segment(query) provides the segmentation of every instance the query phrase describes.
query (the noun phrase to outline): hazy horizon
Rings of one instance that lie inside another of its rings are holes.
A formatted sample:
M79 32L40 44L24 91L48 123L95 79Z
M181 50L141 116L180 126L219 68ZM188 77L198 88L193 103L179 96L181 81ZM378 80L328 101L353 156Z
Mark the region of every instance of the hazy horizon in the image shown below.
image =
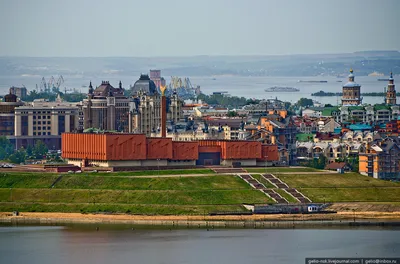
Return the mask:
M395 33L399 20L397 13L400 8L400 1L393 0L381 1L365 0L343 1L320 1L316 0L300 1L293 0L283 1L272 0L268 1L257 0L243 1L215 0L193 1L175 0L170 1L154 0L150 2L125 0L105 1L88 0L84 1L75 0L65 1L39 0L35 1L23 0L2 0L0 4L0 31L2 38L0 45L0 56L37 57L186 57L209 56L261 56L351 53L357 51L384 50L400 50L400 36Z

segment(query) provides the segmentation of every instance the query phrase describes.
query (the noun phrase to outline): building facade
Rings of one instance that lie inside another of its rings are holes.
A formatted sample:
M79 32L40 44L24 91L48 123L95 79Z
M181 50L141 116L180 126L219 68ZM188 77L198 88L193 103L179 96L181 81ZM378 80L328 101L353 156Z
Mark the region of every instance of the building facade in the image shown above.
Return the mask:
M3 102L0 102L0 135L3 136L13 136L15 132L15 108L23 105L24 103L20 101L17 100L17 96L14 94L10 93L5 96Z
M161 127L161 95L157 90L155 83L150 79L148 75L141 75L138 81L137 80L131 90L133 101L130 111L131 115L131 129L129 132L146 134L148 136L158 132ZM175 92L172 95L166 98L167 103L165 111L167 111L167 120L171 121L176 124L183 118L183 113L182 109L183 103Z
M278 156L278 150L276 145L264 145L256 141L214 140L205 140L185 142L180 142L174 141L170 138L159 138L147 137L143 134L111 133L98 134L84 133L63 133L63 141L62 156L71 164L85 167L90 166L112 167L123 169L128 169L131 167L149 167L170 166L175 167L182 166L209 165L225 165L230 166L235 163L244 166L256 166L260 163L263 167L266 162L273 162L277 160Z
M22 100L24 100L27 96L27 91L26 87L16 87L12 86L11 88L10 86L9 93L12 94L13 94L20 98Z
M342 105L361 105L362 101L361 92L360 90L361 86L354 81L355 75L354 77L353 71L354 70L350 69L350 73L348 77L348 81L347 83L343 85L342 89L343 93L342 101Z
M155 84L156 88L158 89L161 87L159 86L164 86L166 85L166 81L165 80L161 75L161 71L159 70L150 70L150 80L152 80Z
M386 139L374 142L368 145L365 151L359 154L359 170L360 174L366 175L372 177L380 179L400 181L400 150L399 143L397 138L386 138Z
M94 128L110 131L120 131L129 132L129 121L130 99L124 95L124 90L120 81L118 88L114 88L108 81L102 81L101 85L94 90L91 81L89 86L88 97L82 101L83 123L83 129Z
M77 131L79 118L78 114L79 108L74 103L58 102L34 101L31 105L20 106L15 108L15 131L14 136L7 137L15 144L16 149L30 145L34 145L39 140L46 144L49 149L53 150L57 150L61 149L61 133Z

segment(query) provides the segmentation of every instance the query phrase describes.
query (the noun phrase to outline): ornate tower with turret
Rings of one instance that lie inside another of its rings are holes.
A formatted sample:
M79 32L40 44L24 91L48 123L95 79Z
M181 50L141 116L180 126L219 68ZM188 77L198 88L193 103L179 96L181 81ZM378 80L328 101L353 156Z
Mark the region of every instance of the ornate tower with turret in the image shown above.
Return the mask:
M350 69L350 73L348 77L348 81L347 83L343 85L342 89L343 93L342 100L342 105L360 105L362 102L360 91L361 86L354 81L354 76L353 71L354 70Z
M391 105L395 105L396 103L396 92L395 87L394 80L392 72L391 71L389 81L386 93L386 104Z

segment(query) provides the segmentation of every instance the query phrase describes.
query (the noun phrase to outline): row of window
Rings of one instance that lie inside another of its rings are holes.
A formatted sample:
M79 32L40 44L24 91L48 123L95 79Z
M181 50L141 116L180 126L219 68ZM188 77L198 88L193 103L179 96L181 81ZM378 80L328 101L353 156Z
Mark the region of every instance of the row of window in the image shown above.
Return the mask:
M33 131L33 136L39 135L37 136L44 135L51 135L51 133L49 132L36 132L38 133L34 132Z
M33 116L33 119L49 119L52 117L50 116Z
M33 111L33 114L47 114L45 113L49 114L52 112L49 111Z
M34 126L33 129L34 130L46 130L46 128L44 125L43 127L37 126L39 127ZM51 130L51 127L49 126L48 125L47 130Z
M38 125L44 124L42 125L46 124L46 121L36 121L38 122L34 121L33 120L33 125L40 124ZM52 122L48 121L47 120L47 124L50 124Z

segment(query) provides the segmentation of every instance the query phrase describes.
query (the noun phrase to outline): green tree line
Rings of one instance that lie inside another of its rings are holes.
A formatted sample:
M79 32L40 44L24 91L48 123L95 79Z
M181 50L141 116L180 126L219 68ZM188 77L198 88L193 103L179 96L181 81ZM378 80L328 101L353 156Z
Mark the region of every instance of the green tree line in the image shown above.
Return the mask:
M14 149L14 145L4 136L0 136L0 160L3 160L18 164L24 162L28 159L41 159L47 154L48 150L47 146L40 140L36 142L34 146L28 145L26 149L25 148L21 148L17 150Z
M214 94L210 95L200 94L196 99L201 100L206 103L210 105L216 105L226 107L233 107L235 108L245 106L245 105L256 104L260 103L260 100L256 99L248 99L244 97L230 96L226 96L219 94Z

